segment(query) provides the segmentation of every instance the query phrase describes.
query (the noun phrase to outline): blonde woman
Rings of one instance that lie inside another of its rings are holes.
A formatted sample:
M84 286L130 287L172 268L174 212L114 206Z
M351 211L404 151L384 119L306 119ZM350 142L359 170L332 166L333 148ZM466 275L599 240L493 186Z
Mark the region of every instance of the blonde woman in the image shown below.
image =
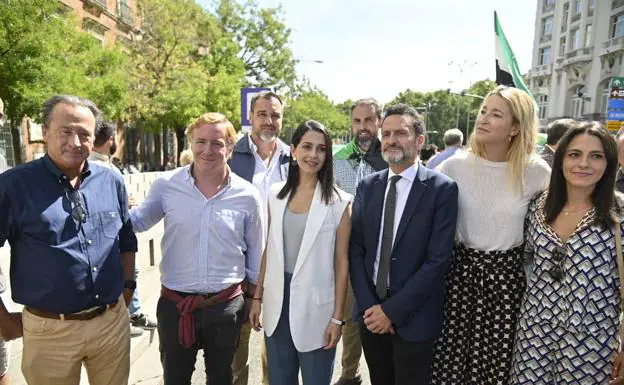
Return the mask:
M537 116L532 98L522 90L500 86L488 94L483 103L469 142L469 151L448 159L438 169L456 181L459 188L459 210L453 261L448 275L443 330L436 347L433 369L433 384L506 384L509 373L515 326L521 300L526 284L523 267L523 225L529 202L535 194L547 188L550 174L550 167L535 154Z

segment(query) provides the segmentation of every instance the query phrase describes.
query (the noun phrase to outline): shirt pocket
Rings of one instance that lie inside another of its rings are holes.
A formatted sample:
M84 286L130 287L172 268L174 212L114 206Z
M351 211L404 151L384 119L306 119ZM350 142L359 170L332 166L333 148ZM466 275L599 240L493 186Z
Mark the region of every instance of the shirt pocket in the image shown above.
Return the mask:
M98 213L99 218L102 230L102 232L106 238L115 239L118 235L121 228L121 221L117 212L111 211L107 211Z
M229 210L225 209L227 210L222 210L216 213L217 222L218 226L214 229L219 232L226 231L237 238L241 237L244 233L244 214L241 212L233 210Z

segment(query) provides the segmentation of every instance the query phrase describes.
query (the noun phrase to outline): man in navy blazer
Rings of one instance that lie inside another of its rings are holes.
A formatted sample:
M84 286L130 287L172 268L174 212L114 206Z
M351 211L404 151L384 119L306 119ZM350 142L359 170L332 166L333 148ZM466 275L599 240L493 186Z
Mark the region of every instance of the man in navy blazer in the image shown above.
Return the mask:
M363 179L358 187L353 206L350 251L350 276L356 300L356 312L362 321L360 331L364 353L368 365L372 385L400 385L429 384L434 343L441 330L442 324L445 284L445 276L451 260L458 209L458 189L456 183L441 173L425 168L418 160L418 153L424 142L424 125L422 117L412 107L401 104L388 108L382 124L382 154L390 169L375 173Z

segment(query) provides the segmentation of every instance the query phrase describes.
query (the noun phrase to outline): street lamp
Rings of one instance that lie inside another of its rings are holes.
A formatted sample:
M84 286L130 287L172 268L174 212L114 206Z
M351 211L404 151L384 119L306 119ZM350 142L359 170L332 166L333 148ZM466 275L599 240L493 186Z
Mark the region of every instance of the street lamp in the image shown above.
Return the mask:
M324 61L322 60L314 59L316 60L308 59L294 59L295 63L308 62L320 64L324 64Z

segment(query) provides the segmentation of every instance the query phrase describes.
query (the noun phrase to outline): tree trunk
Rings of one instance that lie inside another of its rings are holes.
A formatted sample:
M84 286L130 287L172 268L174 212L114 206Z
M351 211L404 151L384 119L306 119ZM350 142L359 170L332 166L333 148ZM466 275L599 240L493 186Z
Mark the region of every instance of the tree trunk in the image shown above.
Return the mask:
M162 164L166 166L169 160L170 153L169 152L169 139L168 135L169 131L167 127L165 126L163 127L162 128L162 151L163 157Z
M122 120L118 120L117 125L116 138L115 138L117 145L117 150L113 156L119 159L122 165L124 164L125 152L125 125Z
M154 142L154 166L158 172L159 171L160 171L163 163L162 162L162 134L161 132L157 132L153 134Z
M24 163L21 143L21 137L19 125L16 124L17 120L12 118L10 120L10 130L11 134L13 151L14 159L14 164L17 165ZM21 124L21 119L20 122Z
M185 129L184 127L177 127L175 130L177 146L177 153L176 151L177 157L176 164L179 165L180 153L184 150L186 146Z

